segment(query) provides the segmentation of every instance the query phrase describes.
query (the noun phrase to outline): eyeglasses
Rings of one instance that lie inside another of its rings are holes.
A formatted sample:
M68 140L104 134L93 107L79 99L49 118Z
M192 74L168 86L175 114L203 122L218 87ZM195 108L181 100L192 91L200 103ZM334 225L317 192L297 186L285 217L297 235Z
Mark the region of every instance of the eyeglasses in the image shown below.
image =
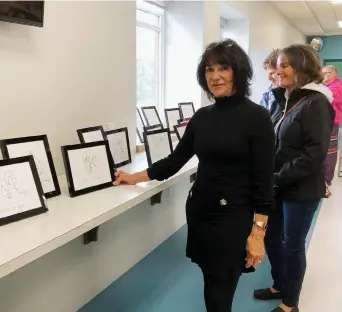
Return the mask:
M222 45L227 48L231 47L237 44L236 43L236 42L230 39L229 40L225 39L227 40L223 40L216 42L211 43L206 46L205 50L207 51L215 48L220 45Z

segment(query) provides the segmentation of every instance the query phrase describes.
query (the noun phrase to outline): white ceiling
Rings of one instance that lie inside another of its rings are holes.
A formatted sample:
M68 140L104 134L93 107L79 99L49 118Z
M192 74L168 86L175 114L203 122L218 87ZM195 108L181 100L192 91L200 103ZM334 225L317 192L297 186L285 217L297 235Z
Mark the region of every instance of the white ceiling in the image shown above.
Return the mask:
M326 0L324 1L268 1L276 10L296 28L304 34L308 36L319 35L335 35L342 34L342 28L339 28L338 21L342 21L342 1L339 3L332 3L335 1Z

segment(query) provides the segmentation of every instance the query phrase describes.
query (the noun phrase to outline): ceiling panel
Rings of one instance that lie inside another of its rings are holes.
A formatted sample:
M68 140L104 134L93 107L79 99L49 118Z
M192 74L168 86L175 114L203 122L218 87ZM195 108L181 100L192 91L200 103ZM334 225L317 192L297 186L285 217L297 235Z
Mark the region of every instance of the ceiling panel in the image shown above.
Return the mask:
M323 1L267 1L288 20L290 24L294 24L304 35L319 35L342 34L342 28L339 27L338 22L340 19L342 22L342 3L338 4L333 4L328 0Z
M273 1L273 5L277 7L278 9L279 10L289 18L293 19L310 18L312 17L312 15L305 7L305 6L302 1Z
M334 10L336 15L337 20L342 21L342 4L335 4L337 5L333 5Z

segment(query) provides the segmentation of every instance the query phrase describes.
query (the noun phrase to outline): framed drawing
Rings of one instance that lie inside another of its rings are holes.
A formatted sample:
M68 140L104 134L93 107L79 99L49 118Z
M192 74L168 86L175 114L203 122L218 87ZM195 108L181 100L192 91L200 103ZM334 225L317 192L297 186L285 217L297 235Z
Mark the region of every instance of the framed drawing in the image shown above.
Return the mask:
M173 150L170 132L168 128L164 129L154 131L144 132L144 137L145 147L148 163L149 166L161 159L167 157Z
M176 134L179 141L183 136L187 125L188 124L182 124L178 125L175 125L174 128Z
M139 141L142 145L144 142L143 135L143 131L139 131L138 127L137 129L136 127L136 136L137 134L136 142L138 145Z
M111 154L108 141L98 141L100 142L95 142L80 144L65 146L62 147L62 153L65 167L69 190L70 197L74 197L102 189L111 187L115 177L114 173L115 173L113 160Z
M147 126L143 128L143 132L148 132L158 130L164 129L163 128L162 124L156 124L158 125L148 126Z
M42 187L33 156L26 156L11 159L1 160L0 163L0 225L4 225L13 222L49 211L46 206Z
M144 106L146 107L141 107L141 110L144 116L146 123L147 126L159 125L160 123L162 126L162 122L155 106Z
M123 128L122 128L114 130L106 131L106 136L109 143L109 145L112 157L116 168L128 164L132 162L131 158L131 154L129 140L128 131L127 127Z
M105 134L103 127L104 126L94 126L92 127L85 128L81 129L78 129L77 132L79 139L81 143L88 143L102 141L106 139Z
M142 117L140 112L138 108L137 109L136 120L137 125L136 129L137 131L137 144L139 141L142 145L144 143L143 139L143 135L144 127L145 125Z
M45 197L50 198L61 194L60 188L50 148L47 136L45 135L40 135L38 136L32 136L19 138L7 139L1 141L0 146L4 159L9 159L32 155L36 166Z
M181 117L180 114L180 109L178 108L172 108L170 109L165 109L165 118L167 127L169 128L172 133L174 133L174 126L178 124L178 119L179 121Z
M195 111L193 102L183 102L185 103L180 103L178 104L179 106L181 117L181 119L184 119L190 117L190 118L194 115Z

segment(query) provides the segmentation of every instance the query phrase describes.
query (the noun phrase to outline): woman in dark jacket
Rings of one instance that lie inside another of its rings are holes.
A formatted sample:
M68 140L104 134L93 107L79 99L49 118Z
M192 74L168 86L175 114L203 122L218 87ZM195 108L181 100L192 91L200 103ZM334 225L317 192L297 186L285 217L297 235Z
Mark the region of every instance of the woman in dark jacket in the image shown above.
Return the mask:
M324 161L328 150L330 137L334 119L334 111L331 105L332 95L329 89L322 85L321 63L318 53L308 45L292 45L282 50L277 60L277 72L280 87L272 91L279 106L273 114L272 119L275 127L276 141L275 171L274 180L278 209L270 215L268 228L265 240L266 248L271 264L274 283L271 288L256 290L254 294L256 298L261 300L282 299L282 304L273 311L282 312L299 311L298 307L299 297L306 268L305 241L315 213L322 198L325 194Z
M230 312L236 287L243 270L261 262L264 255L264 237L268 214L273 204L274 131L268 111L248 99L250 82L252 77L252 67L248 56L233 40L227 40L211 44L206 49L199 64L197 74L199 84L211 99L215 99L215 104L199 109L191 119L182 138L173 153L166 158L155 163L145 171L132 174L117 171L115 185L122 183L135 184L139 182L151 180L164 180L175 174L196 154L199 160L197 178L189 194L186 205L186 212L188 228L187 256L200 267L203 273L205 287L204 294L207 312Z

